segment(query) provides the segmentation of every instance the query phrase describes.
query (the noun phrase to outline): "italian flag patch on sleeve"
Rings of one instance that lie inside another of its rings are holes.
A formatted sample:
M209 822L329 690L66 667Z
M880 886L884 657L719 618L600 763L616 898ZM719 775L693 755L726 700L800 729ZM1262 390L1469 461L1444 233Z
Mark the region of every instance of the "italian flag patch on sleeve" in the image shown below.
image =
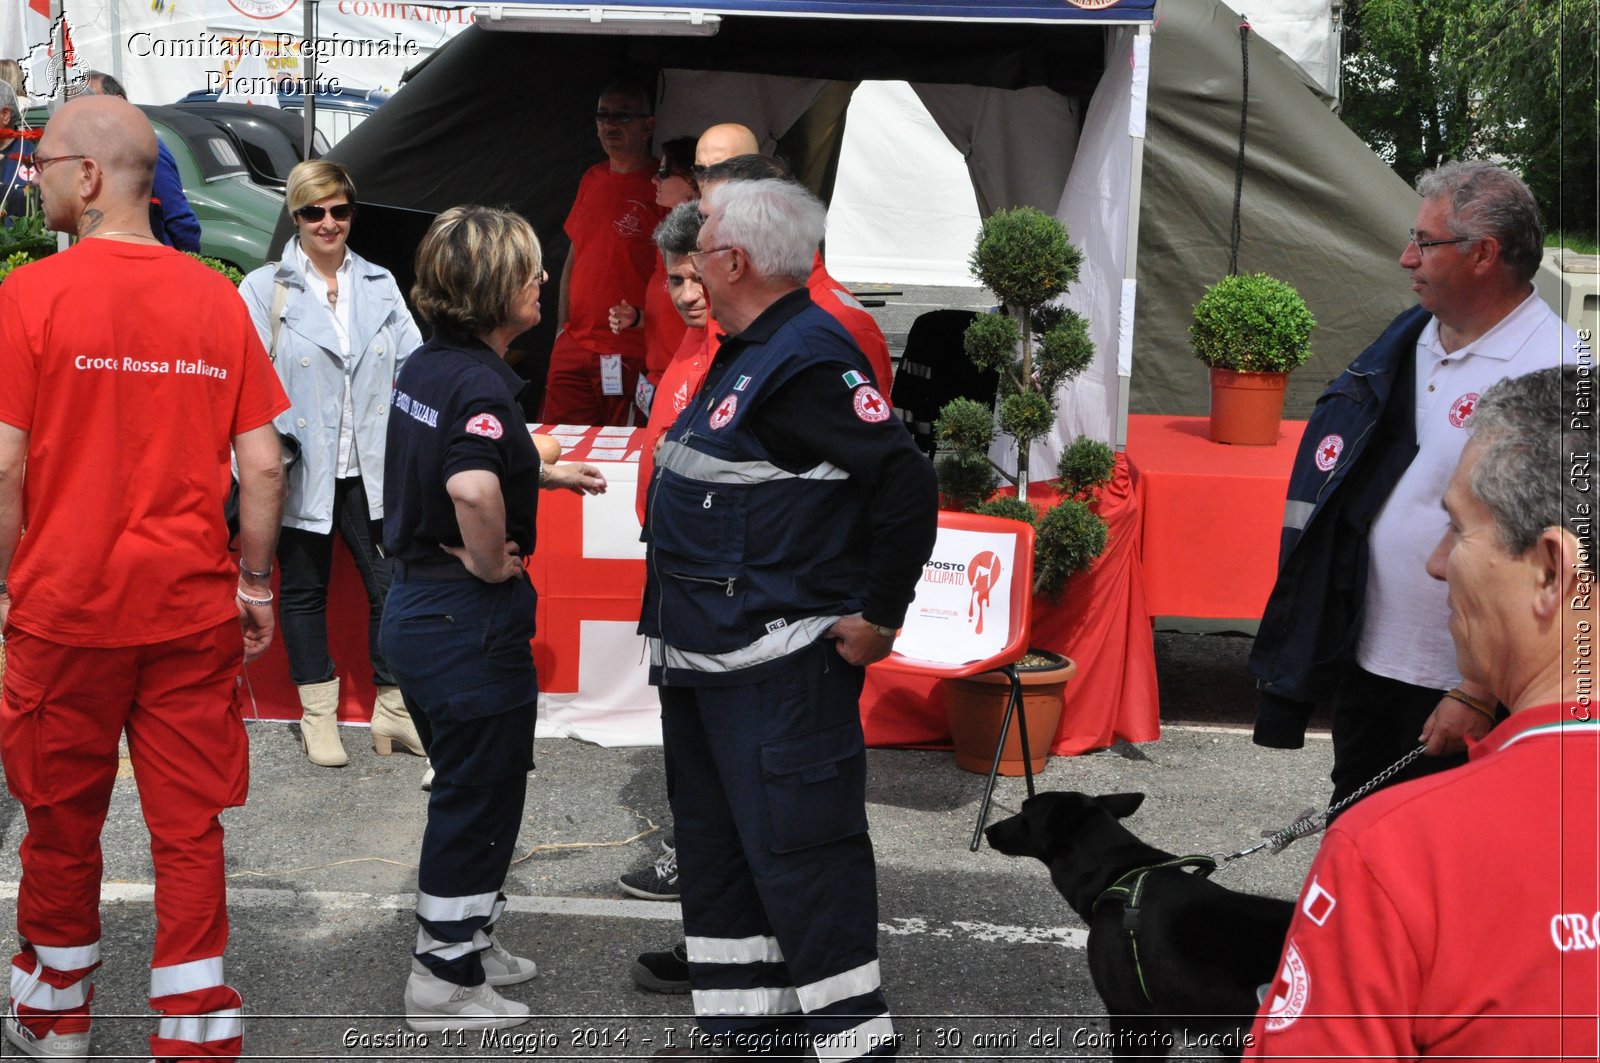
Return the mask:
M856 371L849 371L843 374L843 379L849 389L854 389L869 382L867 378L862 374Z

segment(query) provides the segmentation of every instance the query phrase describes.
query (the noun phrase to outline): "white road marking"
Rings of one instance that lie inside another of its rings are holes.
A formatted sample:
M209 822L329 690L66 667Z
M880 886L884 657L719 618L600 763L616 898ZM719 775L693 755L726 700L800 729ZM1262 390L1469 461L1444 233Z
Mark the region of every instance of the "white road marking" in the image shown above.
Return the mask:
M1076 949L1085 947L1088 932L1083 928L1027 927L961 920L945 925L917 917L896 917L880 924L880 931L893 936L923 935L945 939L961 938L979 943L1020 944L1047 944ZM230 887L227 901L233 910L290 907L327 911L355 911L364 910L411 911L415 905L414 893L382 895L356 892ZM591 916L681 922L681 907L675 902L551 896L507 896L507 908L513 912L563 916ZM101 904L153 904L154 886L148 883L103 883L101 890ZM0 900L15 901L19 887L16 881L0 881Z

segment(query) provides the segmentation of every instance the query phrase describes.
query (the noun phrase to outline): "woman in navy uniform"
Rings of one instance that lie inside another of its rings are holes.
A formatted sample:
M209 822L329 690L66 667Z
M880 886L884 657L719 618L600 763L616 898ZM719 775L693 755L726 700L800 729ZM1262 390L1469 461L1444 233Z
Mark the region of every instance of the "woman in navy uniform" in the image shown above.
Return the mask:
M495 939L494 927L505 906L501 892L520 826L535 729L537 681L529 643L534 633L535 593L522 564L534 547L537 492L541 484L592 493L606 489L601 473L586 464L545 464L524 422L515 396L525 382L502 361L511 341L539 322L542 272L539 242L529 224L516 213L477 206L452 207L436 219L418 248L413 303L435 333L404 365L393 394L385 473L385 546L395 569L379 637L426 745L435 771L418 872L418 938L404 996L408 1024L417 1031L504 1028L528 1021L528 1006L507 1000L494 989L535 977L535 963L507 952Z

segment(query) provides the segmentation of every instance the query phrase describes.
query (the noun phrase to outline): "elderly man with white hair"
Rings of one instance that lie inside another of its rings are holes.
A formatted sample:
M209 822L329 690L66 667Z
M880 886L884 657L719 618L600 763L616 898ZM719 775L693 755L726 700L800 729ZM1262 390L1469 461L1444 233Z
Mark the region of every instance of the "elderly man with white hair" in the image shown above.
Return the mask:
M805 285L824 227L824 207L793 181L729 181L718 189L691 255L723 337L700 392L667 432L656 459L647 529L648 575L640 628L651 644L651 681L659 686L669 793L675 820L689 975L699 1027L695 1044L665 1048L657 1055L800 1055L809 1043L823 1062L895 1054L897 1042L878 974L876 869L865 812L865 752L858 705L866 665L888 655L934 541L937 509L933 471L872 381L867 359L834 317L813 303Z
M1467 765L1374 794L1331 826L1309 874L1268 1001L1253 1029L1250 1057L1401 1059L1422 1057L1596 1059L1600 969L1600 888L1597 884L1597 841L1600 837L1600 727L1595 700L1594 379L1592 364L1508 378L1483 394L1468 441L1442 501L1449 527L1427 562L1427 573L1448 587L1449 627L1462 675L1484 685L1512 714L1471 747Z

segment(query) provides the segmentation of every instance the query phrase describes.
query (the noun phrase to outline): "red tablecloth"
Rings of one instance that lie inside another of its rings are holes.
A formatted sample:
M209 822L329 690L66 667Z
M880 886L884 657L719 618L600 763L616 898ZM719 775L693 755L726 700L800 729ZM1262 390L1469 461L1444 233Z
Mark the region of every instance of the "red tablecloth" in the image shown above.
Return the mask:
M1259 619L1275 579L1288 476L1306 422L1284 421L1275 446L1238 446L1214 443L1207 438L1208 418L1130 415L1126 454L1143 514L1142 553L1149 615L1225 619Z
M1068 655L1080 670L1065 692L1063 717L1049 748L1057 755L1070 755L1107 747L1118 737L1131 742L1153 741L1159 737L1159 705L1152 637L1140 561L1141 504L1132 486L1126 461L1119 455L1115 479L1103 492L1096 509L1109 525L1107 550L1091 569L1071 578L1059 600L1034 599L1030 645ZM861 712L868 744L949 748L950 735L939 681L869 667ZM1030 485L1030 499L1051 498L1048 487Z

